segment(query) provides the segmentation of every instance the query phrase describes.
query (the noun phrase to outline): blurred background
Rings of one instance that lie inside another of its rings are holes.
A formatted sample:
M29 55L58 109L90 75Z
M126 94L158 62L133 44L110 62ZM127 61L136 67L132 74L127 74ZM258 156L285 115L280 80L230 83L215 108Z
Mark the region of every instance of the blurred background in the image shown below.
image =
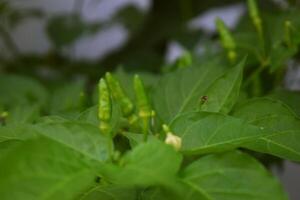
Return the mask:
M173 63L186 51L201 53L207 45L214 47L212 41L216 38L215 19L218 15L232 30L238 25L246 11L245 1L233 0L225 0L221 1L215 0L206 1L194 0L50 0L0 0L0 72L21 74L25 74L42 80L49 79L53 80L66 79L84 79L88 81L95 81L106 71L110 71L122 65L125 70L134 71L146 70L155 73L161 71L161 66ZM282 171L277 168L273 170L283 182L292 200L300 200L299 188L300 182L300 167L294 163L284 162ZM297 63L291 63L285 78L285 87L295 90L300 90L300 69ZM288 6L288 1L280 0L266 0L259 3L263 12L274 7L284 9Z

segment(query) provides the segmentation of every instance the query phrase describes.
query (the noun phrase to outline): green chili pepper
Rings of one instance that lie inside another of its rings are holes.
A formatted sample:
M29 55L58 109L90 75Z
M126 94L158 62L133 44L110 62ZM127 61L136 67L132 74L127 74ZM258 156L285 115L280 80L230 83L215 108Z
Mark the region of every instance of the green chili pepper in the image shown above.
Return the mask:
M99 128L103 133L108 134L110 133L110 129L111 111L112 113L111 105L111 100L109 90L105 80L104 79L100 79L99 85L98 90L99 88L99 106L98 115L100 122Z
M114 99L120 103L121 110L124 117L128 117L133 113L134 109L133 103L132 102L125 94L118 80L113 77L110 73L106 73L106 80L108 84L112 95Z
M220 35L221 41L222 46L227 50L228 54L229 55L227 55L230 61L234 62L236 58L236 50L235 52L236 45L234 40L228 28L225 24L220 18L216 18L216 24L218 31Z
M284 26L285 24L285 29L284 34L285 42L290 49L293 45L292 42L291 33L292 25L291 21L287 20L286 22L285 20Z
M138 115L142 122L142 129L145 136L144 140L145 139L146 141L148 134L149 124L152 116L152 112L148 99L144 86L144 85L142 81L138 75L135 75L134 80L134 88L137 102L138 110L139 114Z
M262 21L260 17L259 12L257 5L256 0L248 0L248 4L249 14L256 29L260 36L262 37L263 32L262 25Z

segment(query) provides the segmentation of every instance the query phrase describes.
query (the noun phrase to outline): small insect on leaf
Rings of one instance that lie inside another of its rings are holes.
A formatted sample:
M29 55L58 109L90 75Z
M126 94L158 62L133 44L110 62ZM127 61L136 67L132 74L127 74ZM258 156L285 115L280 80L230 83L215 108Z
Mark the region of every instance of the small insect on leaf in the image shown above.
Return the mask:
M208 101L208 96L202 96L200 99L200 104L202 105Z

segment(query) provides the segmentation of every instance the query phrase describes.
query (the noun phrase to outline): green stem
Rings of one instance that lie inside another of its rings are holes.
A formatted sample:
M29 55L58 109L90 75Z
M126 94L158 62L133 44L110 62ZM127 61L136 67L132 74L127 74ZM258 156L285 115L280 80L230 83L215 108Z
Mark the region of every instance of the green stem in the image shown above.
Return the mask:
M17 56L19 53L18 47L17 46L12 38L8 32L5 28L0 26L0 35L2 38L5 44L10 51L13 56Z
M108 146L108 150L110 161L113 161L114 157L114 145L112 133L109 134Z
M245 88L249 86L251 82L253 82L256 78L265 68L265 66L263 65L261 65L249 76L250 77L245 80L244 85Z

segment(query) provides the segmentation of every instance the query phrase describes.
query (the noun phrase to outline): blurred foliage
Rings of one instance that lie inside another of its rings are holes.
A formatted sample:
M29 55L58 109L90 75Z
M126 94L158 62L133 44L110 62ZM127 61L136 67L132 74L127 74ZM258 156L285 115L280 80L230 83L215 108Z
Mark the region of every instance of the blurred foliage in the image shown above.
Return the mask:
M119 9L109 20L90 23L84 20L81 14L85 1L81 0L74 1L73 12L50 16L46 16L42 11L34 9L17 9L8 1L1 0L0 5L0 36L9 55L0 55L0 70L9 73L25 74L36 77L42 80L49 79L44 72L55 74L54 79L60 80L73 78L79 75L84 76L90 81L94 81L106 71L111 71L121 64L126 71L139 71L144 70L156 73L166 70L160 66L165 66L165 59L169 43L174 41L180 44L185 50L190 52L200 59L207 59L211 57L222 57L225 50L219 49L219 41L215 34L209 34L200 29L190 29L189 24L191 19L212 8L240 3L245 3L244 1L232 0L219 1L215 0L204 2L196 0L152 0L148 11L143 11L132 4L127 5ZM261 16L263 24L263 34L262 38L257 34L249 16L245 12L232 34L236 44L237 61L247 55L248 65L245 72L250 75L248 83L252 81L254 76L260 71L269 79L269 73L276 73L277 80L281 81L285 70L286 62L293 57L297 59L298 52L300 21L298 1L288 1L284 7L270 0L260 1L262 11ZM75 60L64 52L71 50L76 41L85 36L90 36L117 23L121 24L128 30L129 36L126 42L119 48L103 57L93 61L83 60ZM20 53L11 33L15 27L28 17L42 18L47 20L46 31L53 47L45 54L37 54ZM270 86L266 85L264 89L271 90ZM201 51L199 54L199 43L201 46ZM94 4L101 3L95 0ZM262 92L256 91L256 95Z
M145 12L132 5L125 6L107 21L89 23L84 20L81 12L84 0L75 0L74 12L48 17L41 11L33 9L17 9L8 1L0 1L0 38L6 51L4 55L0 55L0 127L13 126L22 139L23 127L19 130L20 125L37 124L41 122L64 122L70 120L86 122L98 126L97 111L98 91L94 83L109 70L119 81L129 99L136 103L132 81L136 72L144 82L146 93L151 97L149 105L160 108L151 131L156 134L163 123L168 123L168 110L177 112L181 106L189 111L198 108L207 111L202 105L215 94L212 107L225 105L231 107L224 113L232 115L235 109L253 97L270 97L284 102L287 106L279 103L284 109L284 113L289 112L288 116L291 121L300 116L300 94L296 91L291 91L283 84L289 61L299 62L300 28L300 9L298 1L288 1L284 7L270 0L259 1L260 12L254 17L247 10L240 19L236 27L231 30L220 19L217 33L208 33L200 29L189 29L189 23L193 18L212 8L246 2L237 0L210 1L188 0L152 0L150 8ZM65 54L65 50L72 50L73 45L84 36L90 36L115 24L121 24L128 30L129 36L123 46L108 54L104 58L93 60L77 60ZM53 47L46 54L29 54L20 52L12 36L13 30L24 20L32 17L46 19L46 30ZM165 63L169 42L176 42L184 48L183 55L173 62ZM112 111L112 123L126 135L131 130L123 124L120 107L116 106ZM279 163L283 160L265 154L249 152L268 166L274 163ZM123 142L120 138L114 138L120 149L140 140L131 135L130 141ZM268 125L281 127L285 120L277 125L276 119L282 119L281 113ZM255 105L250 108L259 113L268 107L263 104L258 109ZM246 60L245 66L234 68L242 60ZM270 106L268 119L273 111Z
M91 34L95 33L100 30L101 25L99 24L88 24L84 22L78 14L73 14L75 15L65 15L55 16L49 19L47 26L47 31L49 38L54 45L55 47L59 48L73 44L76 41L81 37L86 34Z

